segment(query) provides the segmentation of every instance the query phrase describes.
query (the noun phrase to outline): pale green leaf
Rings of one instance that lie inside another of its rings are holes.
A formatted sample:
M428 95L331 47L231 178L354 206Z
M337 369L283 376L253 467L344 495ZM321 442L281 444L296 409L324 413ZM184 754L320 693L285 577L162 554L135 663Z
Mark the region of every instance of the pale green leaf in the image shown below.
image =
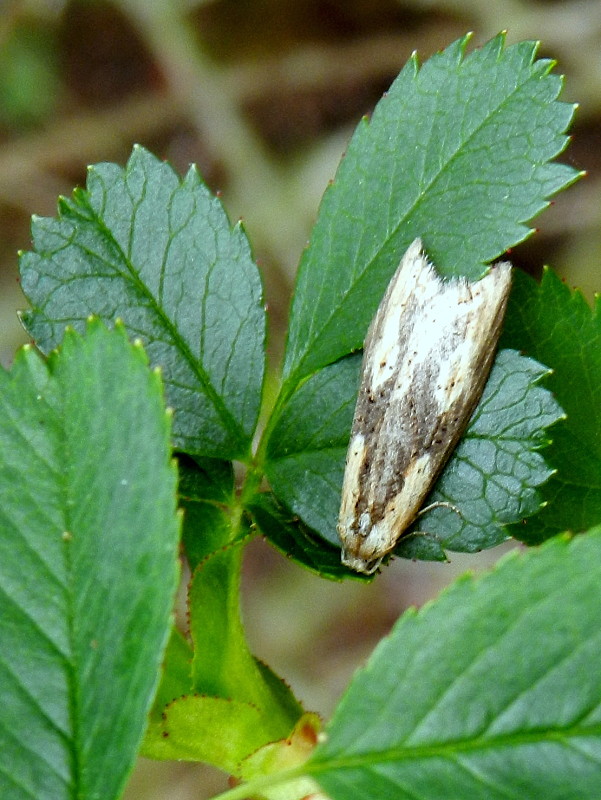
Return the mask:
M0 703L0 796L9 800L71 800L75 797L110 800L119 796L143 735L170 626L170 617L178 577L177 556L179 526L175 510L176 474L170 459L169 429L159 377L149 372L142 348L130 346L122 329L110 333L97 321L89 323L86 338L69 331L60 352L53 353L47 365L31 348L19 353L10 374L0 370Z
M408 611L399 621L390 636L379 644L365 667L357 673L326 730L326 738L305 766L304 773L314 777L332 800L348 800L349 796L370 800L447 800L454 797L475 800L580 800L598 797L601 781L601 599L597 584L601 568L601 528L581 537L553 539L538 552L509 556L489 575L479 579L465 576L435 601L419 611Z

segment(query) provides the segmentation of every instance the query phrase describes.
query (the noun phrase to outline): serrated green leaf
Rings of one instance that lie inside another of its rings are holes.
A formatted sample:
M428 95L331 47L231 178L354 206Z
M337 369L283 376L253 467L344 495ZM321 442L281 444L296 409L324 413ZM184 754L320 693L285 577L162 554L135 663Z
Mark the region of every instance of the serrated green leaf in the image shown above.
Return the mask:
M92 321L84 338L67 332L61 351L53 353L46 365L31 348L20 352L10 373L0 370L0 636L0 702L3 722L0 728L0 795L11 800L70 800L75 796L108 800L119 795L143 734L169 629L177 578L178 520L175 511L176 474L170 459L169 429L158 376L149 372L144 351L129 344L122 328L109 333L99 321Z
M234 697L247 702L253 702L257 699L254 695L256 664L248 650L240 617L239 601L240 568L243 549L241 543L236 543L213 554L196 568L189 587L190 634L193 645L192 686L195 692L228 698Z
M426 531L428 536L416 535L403 539L394 553L407 558L440 559L440 553L433 551L433 541L443 551L475 552L491 547L511 537L506 525L528 517L540 510L541 497L537 487L545 483L553 473L537 450L548 444L545 429L564 417L563 412L549 391L535 384L550 373L546 367L511 350L502 350L498 354L481 400L458 447L425 504L446 503L450 505L438 506L422 515L412 527L412 531Z
M162 367L168 402L176 409L173 431L175 445L184 451L220 458L246 458L260 407L264 362L265 315L259 276L241 225L231 228L220 202L210 194L194 166L181 181L169 166L136 146L125 169L106 163L90 167L86 190L77 190L71 200L61 199L58 218L34 218L32 229L35 252L22 254L20 265L23 290L33 307L22 315L24 324L40 348L47 353L61 341L67 323L81 331L90 313L108 321L122 318L130 335L142 338L152 363Z
M465 57L466 36L419 67L414 55L374 111L371 121L359 124L333 183L325 193L311 241L301 261L292 309L284 370L288 393L302 378L362 346L366 330L390 278L411 240L421 236L427 251L442 274L479 278L485 264L527 236L530 230L524 224L547 206L549 197L578 177L570 167L547 162L563 150L567 141L564 132L572 116L573 106L555 101L562 85L560 77L549 74L554 62L535 59L537 43L524 42L505 48L503 34Z
M335 580L350 578L361 580L369 580L373 577L357 573L343 565L340 558L340 548L325 541L279 504L272 493L261 493L252 499L248 507L257 526L274 547L287 557L324 578Z
M325 732L327 737L304 767L303 774L313 776L332 800L346 800L351 794L364 800L446 800L451 797L490 800L519 797L533 800L576 800L597 797L601 783L601 672L601 599L597 588L601 567L601 528L584 537L554 539L537 552L508 556L491 574L479 579L466 576L421 611L408 611L399 621L390 636L377 647L365 668L356 674Z
M214 697L198 694L192 686L191 666L193 658L192 651L180 632L174 631L167 650L163 678L155 699L141 753L148 758L202 761L237 775L239 762L274 740L274 724L270 708L265 708L234 698ZM257 668L273 697L290 715L291 720L298 718L302 711L287 685L265 665L255 661L250 670ZM286 733L294 726L291 721Z
M240 569L244 543L236 542L213 553L196 568L189 589L189 614L192 649L177 633L173 636L168 650L164 676L153 709L142 752L152 758L201 760L235 774L238 763L261 747L287 736L302 713L302 708L286 684L265 665L257 661L249 651L241 621L239 605Z
M540 286L525 274L517 274L502 340L504 344L518 348L547 364L553 371L548 380L549 387L566 412L567 419L553 430L553 443L545 452L545 460L558 471L543 489L543 496L547 503L541 514L521 526L512 529L512 535L529 543L537 543L562 530L580 531L601 521L601 300L597 299L592 311L579 291L571 292L552 271L546 270Z
M404 557L431 560L445 560L445 549L472 552L496 545L510 536L504 526L539 511L540 499L537 489L551 474L538 450L547 443L545 429L562 417L562 411L549 392L536 384L549 370L513 351L500 351L497 356L483 395L464 436L424 505L444 502L454 507L439 506L418 519L412 529L432 535L408 536L394 552ZM352 356L326 368L307 380L293 396L273 431L265 470L276 495L311 528L332 544L339 545L336 529L346 453L357 387L359 360Z
M174 629L165 654L162 680L156 695L141 752L144 756L157 759L198 760L236 774L238 763L274 738L274 726L270 708L263 708L235 698L213 697L198 694L194 682L198 683L198 673L193 679L192 670L194 654L189 644L180 632ZM245 682L258 672L272 696L290 715L290 719L296 719L301 711L288 686L266 666L254 660L242 642L243 650L247 654L250 674L245 676L242 685L236 686L236 691L243 695ZM229 641L231 647L238 648L235 636L226 636L225 629L218 635L221 642ZM212 647L199 654L198 658L211 659ZM224 672L231 663L226 658L223 663ZM223 621L223 616L219 614L219 621Z

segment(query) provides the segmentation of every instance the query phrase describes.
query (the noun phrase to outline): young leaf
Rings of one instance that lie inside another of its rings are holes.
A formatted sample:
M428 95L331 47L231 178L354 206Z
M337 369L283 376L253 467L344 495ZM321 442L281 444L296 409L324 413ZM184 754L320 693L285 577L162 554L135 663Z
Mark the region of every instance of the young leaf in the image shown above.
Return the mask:
M568 143L564 133L573 113L573 106L556 102L562 79L549 74L554 62L544 59L535 61L536 42L524 42L505 48L502 34L466 57L467 36L430 58L420 69L414 55L374 111L371 121L363 121L356 130L335 179L324 196L311 241L300 266L292 310L285 362L286 393L295 387L302 378L362 346L366 330L390 278L411 240L421 236L430 257L444 275L464 275L474 280L483 274L483 265L529 235L526 222L546 207L549 197L578 177L570 167L549 163Z
M159 723L151 725L143 752L147 756L158 759L202 761L232 774L237 774L239 763L270 741L269 718L254 705L233 699L198 695L177 697L164 708Z
M279 741L270 743L252 754L241 764L240 775L243 780L256 780L257 776L278 774L295 766L304 764L316 745L322 725L320 717L312 712L303 715L287 738ZM261 792L261 797L265 800L292 800L298 798L305 800L329 800L319 792L319 786L311 779L303 777L291 784Z
M549 392L536 384L549 372L539 364L512 351L501 351L497 356L483 395L464 436L425 503L444 502L454 507L438 507L419 519L412 529L427 532L432 536L409 536L399 544L396 553L409 558L445 559L444 549L471 552L498 544L509 536L504 526L536 512L541 505L537 489L551 474L538 450L547 443L544 430L562 417L562 412ZM322 370L305 382L286 407L272 434L266 471L275 493L295 513L329 542L339 545L336 529L345 458L356 391L358 360L352 356Z
M61 341L67 323L81 331L89 314L96 314L108 322L122 317L129 334L142 339L152 363L162 366L167 398L175 410L173 433L176 446L185 451L225 459L246 458L258 416L264 368L265 317L260 279L241 225L231 228L219 201L209 193L194 166L181 181L169 166L137 146L124 169L106 162L89 168L87 190L76 190L71 200L61 199L58 219L34 218L32 230L35 251L21 255L22 287L33 308L22 315L24 324L40 348L47 353Z
M241 776L243 762L274 742L274 725L268 709L262 709L250 703L235 699L209 696L196 693L191 695L185 694L175 697L162 706L159 715L153 715L141 754L156 759L202 761L237 776ZM279 679L279 691L290 692ZM294 729L290 723L288 733Z
M529 543L537 543L562 530L581 531L601 521L601 341L601 301L598 297L592 311L579 291L571 292L552 271L545 271L540 286L525 274L517 273L502 340L504 344L518 348L547 364L553 371L547 383L568 416L553 432L553 443L545 453L545 460L558 470L542 491L547 504L541 514L511 531L512 535Z
M192 688L191 671L191 665L193 654L190 644L184 635L174 626L171 631L170 637L164 654L160 684L155 695L153 706L150 713L151 724L161 720L161 716L165 707L175 699L190 692ZM145 745L149 738L147 729ZM148 753L142 752L142 756Z
M231 773L236 772L240 761L265 744L270 739L269 720L258 707L246 702L229 698L202 696L195 692L191 671L193 652L187 641L179 631L173 630L165 655L162 679L151 711L149 724L140 753L148 758L203 761Z
M189 590L190 633L192 649L177 632L172 635L163 678L153 709L142 752L152 758L200 760L237 775L239 763L261 747L288 736L302 713L301 707L286 684L249 652L240 618L239 599L240 569L244 542L238 541L211 554L196 567Z
M259 709L264 716L269 733L262 743L287 736L303 710L289 690L283 691L281 682L274 683L268 669L260 666L248 649L240 616L240 569L244 542L237 542L214 553L196 568L189 590L190 635L193 643L193 658L191 666L192 687L194 692L248 703Z
M505 800L509 797L573 800L597 797L601 780L601 739L599 709L601 705L601 599L597 587L601 568L601 531L600 527L584 537L554 539L538 551L506 557L491 574L479 579L467 576L459 580L436 601L419 611L409 611L399 620L391 635L380 643L365 668L356 674L326 730L326 737L302 771L317 780L331 800L345 800L351 795L367 800L442 800L453 796L481 800Z
M168 634L177 578L178 521L175 508L176 474L170 459L169 429L159 377L149 371L143 349L129 345L121 325L111 333L99 321L91 321L85 339L73 331L67 332L61 351L52 353L47 364L29 347L18 354L11 372L0 371L0 576L2 591L0 619L0 700L3 722L0 728L0 796L17 800L69 800L74 797L118 798L143 734Z

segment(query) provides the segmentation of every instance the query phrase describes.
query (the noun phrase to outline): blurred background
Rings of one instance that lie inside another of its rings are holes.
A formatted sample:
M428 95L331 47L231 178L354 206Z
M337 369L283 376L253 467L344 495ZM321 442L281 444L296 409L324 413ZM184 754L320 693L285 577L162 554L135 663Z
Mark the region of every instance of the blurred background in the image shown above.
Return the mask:
M547 263L590 299L601 284L601 1L593 0L251 0L0 0L0 364L9 365L16 347L26 340L15 313L26 304L17 283L17 250L28 248L30 215L55 215L57 196L85 183L87 164L102 161L126 162L134 142L139 142L183 172L195 161L212 190L219 191L232 220L243 218L263 273L270 318L270 355L274 366L282 353L287 313L296 266L316 215L319 200L360 117L370 111L415 49L422 61L471 29L476 47L506 28L509 44L524 39L541 40L539 55L556 59L567 84L561 99L580 104L572 130L574 140L561 159L589 173L536 220L539 232L512 252L512 261L536 276ZM396 561L369 586L329 583L302 572L258 540L250 546L246 563L244 617L255 652L286 678L307 708L328 716L352 674L407 605L426 602L461 571L489 566L507 546L475 557L455 556L447 566ZM127 789L126 800L200 800L227 788L225 776L199 765L140 762Z

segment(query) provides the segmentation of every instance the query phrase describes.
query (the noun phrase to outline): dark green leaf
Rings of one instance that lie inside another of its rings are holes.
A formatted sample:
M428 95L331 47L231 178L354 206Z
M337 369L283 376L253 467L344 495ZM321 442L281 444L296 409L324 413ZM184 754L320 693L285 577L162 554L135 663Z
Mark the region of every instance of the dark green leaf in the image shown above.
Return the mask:
M248 507L258 528L277 549L289 558L323 577L338 580L349 577L361 580L371 580L370 576L362 575L342 565L340 555L340 548L325 541L280 505L271 493L255 495Z
M214 459L189 456L183 453L176 453L178 461L179 482L178 487L178 493L182 499L200 500L231 505L234 494L234 474L231 462Z
M239 513L235 509L233 468L231 463L214 459L189 457L184 454L178 454L179 472L180 477L178 491L181 506L184 511L182 538L187 559L192 570L209 555L236 539L247 535L248 527L240 524Z
M291 398L270 436L265 466L266 474L276 495L311 528L333 543L338 544L335 528L338 512L344 467L359 380L360 356L354 356L339 361L320 371L307 380Z
M35 251L21 255L22 287L33 308L23 314L23 322L40 348L47 353L61 341L67 323L81 331L90 313L108 321L122 318L130 335L142 338L152 363L162 366L168 402L175 408L174 437L176 446L185 451L220 458L246 458L254 430L260 404L264 365L265 317L260 280L242 227L231 228L219 201L211 195L193 166L181 182L170 167L137 146L124 170L113 164L99 164L89 169L87 190L77 190L71 200L61 199L58 219L34 218L32 229Z
M510 536L504 526L535 513L541 507L537 488L551 474L538 450L547 443L545 429L562 417L561 410L549 392L536 384L548 371L539 364L512 351L500 351L497 356L483 395L464 436L424 505L445 502L453 507L439 506L418 519L413 529L432 535L408 536L396 549L397 554L409 558L444 560L444 549L471 552L496 545ZM311 528L332 544L339 545L336 529L345 460L358 378L359 359L355 356L340 361L316 373L293 395L272 434L266 471L275 494ZM297 545L303 550L302 533Z
M447 800L452 797L479 800L506 800L511 797L532 800L580 800L598 797L601 780L601 659L601 596L597 588L601 566L601 528L571 541L562 537L526 554L511 553L491 574L479 579L466 576L421 611L408 611L398 622L391 635L380 643L365 668L357 673L326 730L326 738L305 766L304 773L316 778L331 800L346 800L351 796L369 800Z
M0 796L14 800L70 800L74 797L111 799L119 796L143 735L169 630L177 577L178 520L175 511L176 474L170 459L169 429L158 376L149 372L143 349L129 345L122 327L112 333L93 320L84 339L72 331L66 334L62 350L52 354L47 365L31 348L20 352L10 374L0 370L0 646L0 701L3 721L0 727Z
M545 452L545 460L558 471L544 488L543 496L547 504L539 516L511 530L512 535L530 543L537 543L562 530L580 531L601 521L601 302L598 298L592 311L579 292L571 292L552 271L545 271L540 287L525 274L517 273L502 340L506 344L520 349L547 364L553 371L547 383L567 415L567 419L553 430L553 443Z
M502 350L498 354L481 400L460 443L425 504L444 503L421 516L413 526L413 531L426 531L428 536L415 535L401 541L395 553L410 558L440 558L440 553L432 553L433 539L439 547L453 551L474 552L493 546L510 537L507 524L531 516L540 510L541 498L537 487L546 482L552 474L538 450L548 444L545 429L563 417L562 411L548 390L536 385L550 370L512 350Z
M429 59L420 69L414 55L373 113L373 117L358 126L333 183L325 193L309 248L305 251L298 275L285 360L286 393L293 389L303 377L362 346L366 330L391 276L410 242L420 235L428 253L443 275L463 274L474 280L483 273L483 265L529 235L525 223L547 206L549 197L578 177L570 167L548 162L566 147L565 131L573 112L573 106L556 102L562 79L549 73L554 62L535 59L536 42L524 42L505 48L502 34L466 57L467 36Z

